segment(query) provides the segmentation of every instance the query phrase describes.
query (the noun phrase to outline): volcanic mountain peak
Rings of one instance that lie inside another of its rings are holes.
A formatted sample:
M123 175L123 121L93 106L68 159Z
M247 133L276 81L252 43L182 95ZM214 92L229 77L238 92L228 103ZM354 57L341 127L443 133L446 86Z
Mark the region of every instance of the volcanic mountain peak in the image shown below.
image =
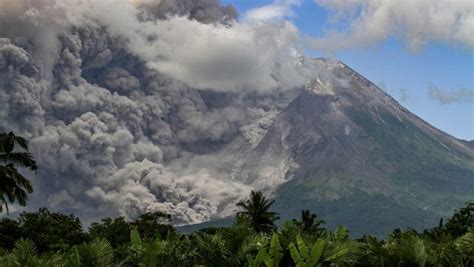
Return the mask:
M453 145L456 151L474 156L473 152L469 145L439 130L412 113L400 104L392 97L373 83L339 60L320 58L314 61L325 64L329 74L325 74L325 79L318 75L306 88L319 95L335 95L337 100L336 102L340 102L342 98L346 100L344 106L358 109L362 109L383 120L378 114L381 112L388 112L397 118L400 122L407 121L414 124L438 141L447 149L453 149L449 147Z
M368 233L384 236L389 229L396 227L423 228L438 223L440 217L446 216L474 196L474 150L469 142L459 140L437 129L410 112L377 86L340 61L327 59L316 59L303 62L319 70L312 80L277 114L272 117L272 123L259 133L258 141L249 146L245 146L238 142L231 154L240 156L232 169L234 179L270 194L276 199L275 207L284 219L297 217L302 209L309 209L325 218L330 227L339 224L349 225L356 235Z
M469 145L433 127L403 107L394 99L371 82L341 62L318 59L312 63L325 65L327 71L316 76L276 118L272 125L247 159L246 164L242 165L244 181L257 186L268 179L260 180L257 170L262 166L285 162L284 177L278 181L284 182L275 193L277 207L284 217L294 217L303 208L312 209L328 218L331 223L353 224L353 229L359 229L360 233L377 231L381 235L386 230L396 226L418 227L436 223L438 219L474 197L474 151Z

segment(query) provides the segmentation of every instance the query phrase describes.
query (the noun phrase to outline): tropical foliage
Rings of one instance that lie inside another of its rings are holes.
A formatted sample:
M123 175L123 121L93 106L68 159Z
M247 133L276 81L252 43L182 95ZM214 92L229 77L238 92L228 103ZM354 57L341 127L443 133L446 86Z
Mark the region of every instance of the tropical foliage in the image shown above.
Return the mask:
M322 228L322 222L305 210L301 220L291 220L278 227L274 226L270 232L257 231L251 223L237 219L232 227L208 228L189 234L180 233L169 225L169 217L160 213L145 214L130 223L121 217L114 219L107 218L98 223L91 224L88 231L84 231L78 217L51 212L44 208L34 213L22 213L17 220L5 218L0 220L0 266L176 266L252 266L257 267L295 266L299 267L316 266L474 266L474 231L472 203L468 203L466 207L459 210L446 223L420 233L413 230L395 230L383 241L369 235L359 239L350 238L349 230L342 226L332 230Z
M249 198L236 204L244 210L236 214L239 220L243 222L247 221L248 223L255 232L259 233L263 232L267 233L272 231L275 227L275 221L279 219L278 214L274 212L269 211L270 206L272 205L274 201L269 201L259 190L258 192L252 191Z
M18 202L20 205L25 206L28 198L28 194L34 192L30 181L19 172L18 168L27 168L34 172L37 168L36 163L28 152L28 147L25 139L10 132L11 133L0 133L0 212L2 211L4 205L8 213L8 203L13 203Z

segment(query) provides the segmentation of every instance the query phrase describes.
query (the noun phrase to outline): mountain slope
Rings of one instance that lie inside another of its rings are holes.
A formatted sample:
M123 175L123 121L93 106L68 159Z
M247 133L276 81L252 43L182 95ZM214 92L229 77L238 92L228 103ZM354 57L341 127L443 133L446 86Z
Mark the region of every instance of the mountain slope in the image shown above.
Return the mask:
M342 63L326 61L331 77L317 77L280 114L253 153L252 160L246 166L250 169L260 165L266 155L285 155L292 163L286 174L288 182L280 186L275 194L276 209L286 218L298 216L300 210L308 208L326 218L331 225L344 224L357 231L355 235L364 233L383 234L395 227L411 227L418 228L436 224L440 217L448 215L453 209L474 198L474 151L464 143L433 127L405 109L389 96L370 82Z

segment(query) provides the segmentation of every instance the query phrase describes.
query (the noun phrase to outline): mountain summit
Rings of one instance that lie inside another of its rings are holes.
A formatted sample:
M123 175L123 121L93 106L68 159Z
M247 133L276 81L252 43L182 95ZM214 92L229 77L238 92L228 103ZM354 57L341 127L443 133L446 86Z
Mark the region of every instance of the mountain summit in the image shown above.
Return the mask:
M299 216L301 209L309 209L325 218L330 225L345 224L361 233L383 234L392 227L423 227L436 224L441 216L445 216L474 196L474 155L472 143L457 139L433 127L408 111L380 89L341 62L324 59L312 60L298 59L273 72L272 77L282 87L261 92L255 89L227 91L197 89L148 67L147 63L121 49L111 50L92 39L90 43L97 44L97 49L87 50L89 34L94 28L87 27L62 34L57 62L49 65L32 50L25 49L7 38L0 38L0 56L6 59L0 69L0 115L4 120L0 132L12 131L30 139L31 152L40 167L34 182L35 192L28 208L33 209L44 206L60 211L77 214L86 221L121 215L132 220L144 212L159 211L170 214L176 225L198 223L228 216L236 213L236 203L244 198L253 190L259 190L276 200L275 206L284 218ZM285 70L290 68L296 68L305 77L296 85L287 81L299 79ZM121 44L98 32L105 44ZM98 62L93 60L109 54L113 54Z
M474 143L457 139L436 129L408 111L377 87L341 62L327 59L304 59L304 36L290 20L253 22L245 19L239 22L236 10L215 0L112 1L48 1L18 0L0 2L0 132L12 132L29 140L29 149L39 168L31 178L34 190L26 210L46 207L50 210L76 214L86 223L120 215L131 221L148 212L168 213L176 225L188 225L229 217L237 212L236 204L255 189L276 200L275 207L283 218L297 216L302 209L309 209L325 218L330 225L343 223L361 233L382 233L393 227L421 227L436 224L440 216L445 216L474 196Z
M278 155L292 164L285 174L287 182L279 186L275 193L276 208L283 218L297 217L301 209L309 209L319 214L328 221L330 225L343 224L357 230L356 234L370 233L384 235L389 229L406 227L421 228L436 224L440 217L446 216L474 196L474 150L463 141L457 139L437 129L410 112L378 87L341 62L318 58L317 62L325 65L330 75L326 78L316 77L279 115L255 149L253 158L246 166L251 169L262 164L267 155Z

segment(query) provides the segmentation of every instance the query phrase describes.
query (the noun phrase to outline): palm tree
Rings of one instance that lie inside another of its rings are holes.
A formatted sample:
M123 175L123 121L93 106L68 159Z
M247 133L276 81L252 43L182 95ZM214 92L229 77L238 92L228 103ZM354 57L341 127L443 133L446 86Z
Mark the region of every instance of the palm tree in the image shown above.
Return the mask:
M322 219L321 221L316 214L312 213L308 210L302 210L301 215L301 221L299 221L295 219L292 220L294 224L298 226L301 230L302 232L315 233L319 231L324 230L322 227L325 223Z
M15 242L15 247L11 252L4 255L0 256L0 267L33 266L75 266L66 264L66 260L61 254L57 254L39 255L35 244L32 240L26 239L21 238Z
M111 245L107 240L102 238L98 238L93 240L88 243L84 243L80 245L76 246L71 249L71 255L69 255L69 264L65 266L90 266L105 267L112 266L114 253L113 249Z
M5 164L0 166L0 212L3 212L3 205L5 205L8 214L8 202L13 203L17 200L20 205L25 206L28 198L28 193L32 193L33 189L30 181L19 172L18 172L17 167L27 168L33 171L37 169L36 163L28 152L27 142L22 137L16 136L11 132L7 134L3 133L0 134L0 163ZM18 152L15 148L15 144L19 145L22 151Z
M259 233L263 232L267 233L275 228L274 222L279 219L278 213L268 211L270 207L274 202L274 200L270 201L266 199L260 191L256 192L252 191L249 199L237 203L237 206L243 208L243 211L237 213L237 216L246 218L249 222L250 225L255 232Z
M228 242L225 238L222 231L219 231L214 234L209 234L202 232L197 233L194 244L197 250L197 257L199 262L203 264L203 266L230 266L234 265L235 257L232 253L229 247Z

